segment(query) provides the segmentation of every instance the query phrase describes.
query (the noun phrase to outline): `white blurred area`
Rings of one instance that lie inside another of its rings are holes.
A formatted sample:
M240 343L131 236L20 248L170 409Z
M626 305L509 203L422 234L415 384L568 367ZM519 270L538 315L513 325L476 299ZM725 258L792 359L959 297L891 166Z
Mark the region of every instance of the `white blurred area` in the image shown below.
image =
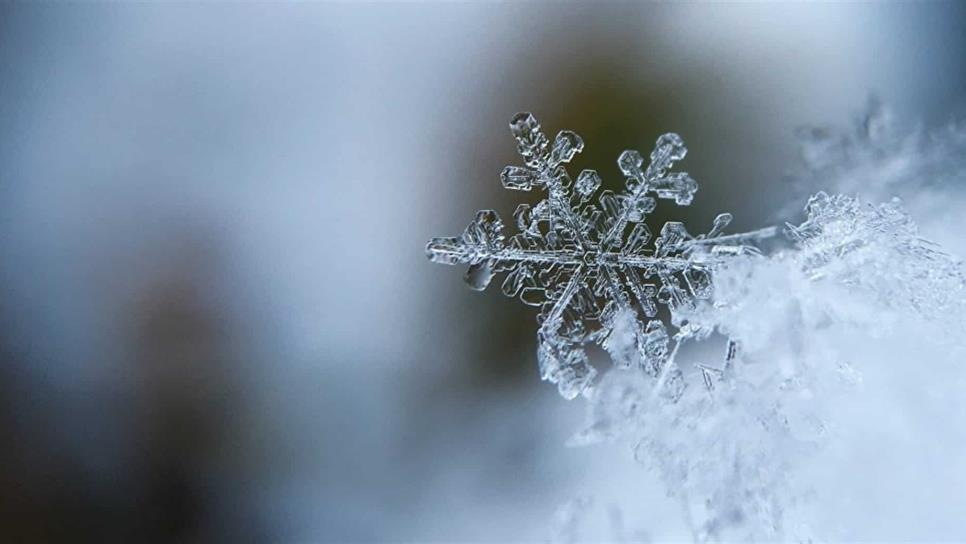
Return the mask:
M795 154L795 126L850 121L874 91L900 115L932 122L963 106L965 25L961 6L937 5L620 5L320 4L6 5L0 25L0 259L5 370L17 379L5 402L33 455L11 453L16 465L72 468L8 476L40 489L26 508L40 519L61 515L91 539L164 531L173 539L250 537L273 541L532 541L548 537L556 508L574 497L593 497L599 516L578 535L595 540L686 538L674 504L655 481L635 465L625 445L568 450L563 442L583 422L581 401L567 403L537 377L533 315L492 288L482 295L464 288L459 270L429 264L422 250L427 238L460 232L477 209L494 207L506 218L514 208L497 175L514 153L506 122L519 109L547 115L549 132L566 127L574 84L595 89L579 72L604 58L638 86L670 95L663 119L669 124L642 128L640 142L669 130L682 130L696 155L706 150L702 173L722 172L723 180L695 176L751 227L772 219L770 209L784 206L782 176ZM502 342L490 320L516 315L523 340L501 351L523 370L507 381L480 374L480 351ZM64 485L84 508L48 509L44 500ZM157 482L157 473L185 480L175 493ZM169 515L142 527L142 506ZM98 529L122 514L131 516L114 531ZM11 535L37 535L27 521Z

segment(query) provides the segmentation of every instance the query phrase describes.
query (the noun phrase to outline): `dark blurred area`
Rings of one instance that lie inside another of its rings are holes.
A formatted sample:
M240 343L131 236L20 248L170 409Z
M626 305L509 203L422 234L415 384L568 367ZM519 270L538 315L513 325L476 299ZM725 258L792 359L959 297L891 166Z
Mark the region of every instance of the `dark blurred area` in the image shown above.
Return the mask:
M501 189L499 171L518 162L506 123L517 110L532 110L548 132L572 128L587 144L570 169L597 168L610 189L623 183L614 161L626 147L648 152L660 133L680 132L691 151L683 165L702 186L692 207L661 206L651 221L678 219L705 230L718 211L734 212L736 230L772 224L787 192L782 176L797 159L793 130L802 124L849 123L873 92L905 118L937 125L966 105L966 7L951 3L826 5L612 4L597 5L11 4L0 5L0 383L0 541L512 541L543 539L556 506L579 494L653 500L654 523L661 521L663 495L652 481L607 449L565 449L562 444L579 423L583 407L563 400L537 377L533 312L496 292L474 293L462 285L462 271L429 264L422 250L428 237L460 233L477 209L492 208L508 219L517 203L540 197Z

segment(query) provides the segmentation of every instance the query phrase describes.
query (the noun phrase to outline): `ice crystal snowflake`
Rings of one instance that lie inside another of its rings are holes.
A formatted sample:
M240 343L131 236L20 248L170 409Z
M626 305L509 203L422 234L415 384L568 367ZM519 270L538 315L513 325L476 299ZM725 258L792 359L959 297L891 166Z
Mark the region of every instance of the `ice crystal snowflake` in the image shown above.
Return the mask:
M602 181L595 170L583 170L573 183L564 166L585 146L581 138L572 131L562 130L551 143L531 113L519 113L509 123L525 166L506 166L501 175L504 188L525 191L540 187L547 197L535 205L520 204L513 216L519 232L506 241L501 220L495 210L482 210L459 237L433 238L426 247L428 258L437 263L470 265L465 278L471 288L482 291L496 274L507 273L501 287L506 296L518 296L526 304L539 307L538 358L542 378L558 385L561 395L570 400L589 388L597 372L590 364L584 346L595 342L608 351L616 367L629 368L635 361L645 373L656 381L655 390L674 399L686 385L673 357L681 341L702 333L680 322L672 342L666 324L657 317L659 304L673 312L711 296L711 271L723 257L756 251L750 244L774 233L774 228L723 237L722 232L733 217L725 212L717 216L709 233L692 237L681 222L666 222L650 249L647 245L653 236L644 218L656 207L656 198L674 200L677 205L690 205L699 185L685 172L670 172L675 162L682 160L688 151L679 135L671 133L660 136L645 168L643 155L633 150L624 151L616 162L627 179L624 192L602 191L593 203Z

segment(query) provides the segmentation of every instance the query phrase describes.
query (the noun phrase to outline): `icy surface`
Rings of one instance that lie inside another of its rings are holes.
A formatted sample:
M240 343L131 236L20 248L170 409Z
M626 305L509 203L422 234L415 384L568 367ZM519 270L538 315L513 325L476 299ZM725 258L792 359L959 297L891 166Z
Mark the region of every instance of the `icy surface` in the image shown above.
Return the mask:
M583 347L596 342L609 352L616 367L639 366L655 383L655 390L676 399L687 385L673 357L680 342L703 333L695 328L681 327L673 334L658 316L658 306L666 306L673 314L711 296L711 272L724 259L754 251L754 242L774 234L771 228L744 234L722 235L732 216L726 213L716 216L708 233L692 236L681 222L666 222L655 239L644 220L662 198L680 205L690 204L699 186L687 173L672 171L676 162L683 160L688 152L680 136L671 133L660 136L647 162L637 150L623 151L617 162L627 181L622 192L600 191L601 179L597 171L583 170L574 182L564 167L585 145L578 135L564 129L551 142L531 113L519 113L509 124L524 166L506 166L501 176L504 187L513 190L541 190L547 196L535 205L521 204L513 215L518 232L506 240L502 220L494 210L481 210L460 236L431 239L426 249L428 257L436 263L469 265L465 278L471 289L482 290L498 275L504 275L502 293L539 308L538 361L542 378L556 384L562 396L571 399L590 389L597 373Z

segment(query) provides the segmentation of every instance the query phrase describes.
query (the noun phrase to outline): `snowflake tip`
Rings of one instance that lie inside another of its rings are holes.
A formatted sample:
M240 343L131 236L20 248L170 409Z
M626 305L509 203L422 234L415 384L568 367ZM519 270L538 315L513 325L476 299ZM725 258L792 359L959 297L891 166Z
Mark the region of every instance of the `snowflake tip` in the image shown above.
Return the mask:
M663 176L666 170L672 167L674 162L684 159L687 154L687 149L681 137L675 133L665 133L658 138L655 147L650 156L651 160L651 164L649 168L654 176Z
M528 159L534 159L543 155L548 144L548 140L542 132L539 124L533 115L528 112L521 112L514 116L510 123L511 132L518 142L518 152Z
M733 215L726 212L720 214L714 219L712 230L708 233L707 238L712 238L719 235L731 222L733 219Z
M489 258L504 245L503 223L498 214L492 210L483 210L478 212L475 218L459 237L443 237L431 239L426 248L427 257L433 262L452 265L464 263L476 265ZM470 286L480 285L478 281L473 281Z
M512 133L516 138L526 137L540 130L540 126L534 116L529 112L520 112L513 116L509 125Z
M564 130L558 133L555 139L551 157L551 164L569 163L575 155L583 150L584 143L581 137L572 131Z

